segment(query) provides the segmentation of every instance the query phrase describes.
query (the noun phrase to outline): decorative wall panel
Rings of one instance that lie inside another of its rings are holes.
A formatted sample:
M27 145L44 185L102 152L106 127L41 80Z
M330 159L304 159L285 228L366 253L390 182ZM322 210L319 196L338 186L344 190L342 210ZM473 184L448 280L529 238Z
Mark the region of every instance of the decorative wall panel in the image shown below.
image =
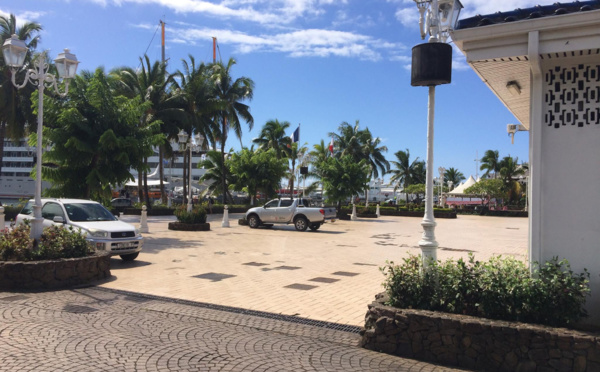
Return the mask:
M581 64L573 66L557 66L547 71L545 75L544 95L545 103L545 122L547 126L557 128L568 126L584 127L594 125L600 125L600 65L596 64L586 65Z

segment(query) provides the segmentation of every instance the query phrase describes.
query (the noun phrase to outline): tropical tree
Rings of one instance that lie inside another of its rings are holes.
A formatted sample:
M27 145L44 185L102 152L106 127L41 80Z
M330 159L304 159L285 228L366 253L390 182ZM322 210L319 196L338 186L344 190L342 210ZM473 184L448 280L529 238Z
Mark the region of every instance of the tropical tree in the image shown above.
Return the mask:
M458 186L462 181L466 179L466 178L463 173L452 167L450 167L445 171L444 175L444 179L448 182L452 182L453 185Z
M193 56L189 55L189 63L186 59L182 60L183 69L173 74L175 82L171 91L173 98L168 106L173 106L182 110L179 114L172 111L170 116L173 121L177 123L177 127L173 126L173 131L167 134L169 141L176 139L178 129L185 131L190 139L193 133L201 134L206 140L202 145L206 148L209 142L215 144L215 134L220 130L217 124L213 119L214 115L218 107L214 99L210 66L203 63L197 65ZM187 196L186 189L192 185L186 185L188 164L191 160L187 151L184 155L184 171L183 194Z
M141 103L147 102L146 111L142 113L139 122L140 127L147 127L152 126L156 128L156 141L153 145L159 146L159 164L161 195L165 195L163 181L164 177L163 166L163 155L164 147L167 143L166 138L162 133L167 131L161 126L166 122L161 119L167 114L160 111L165 110L165 103L169 98L167 91L168 85L172 83L172 78L166 72L166 68L165 64L157 61L151 64L149 57L145 54L144 58L140 57L141 70L137 72L129 67L125 67L113 70L111 74L119 79L115 82L116 92L130 98L139 97ZM148 172L147 157L143 160L143 164L138 170L139 186L140 192L142 185L141 181L143 175L143 186L144 190L143 194L148 208L152 208L148 195L147 172Z
M209 184L207 192L214 195L223 195L223 202L225 202L227 196L229 196L229 200L233 200L231 195L228 189L223 189L222 178L226 179L226 185L235 183L234 179L229 167L228 161L222 157L220 152L216 151L208 151L206 154L206 159L200 162L197 166L206 169L206 171L199 181L205 181Z
M464 190L464 194L475 195L480 197L482 201L482 205L489 204L490 200L494 198L498 199L504 197L505 193L504 185L502 180L498 179L483 179L478 182Z
M19 91L12 83L12 71L5 63L3 55L0 55L0 175L2 170L5 137L17 140L21 138L25 135L26 123L32 132L36 132L37 124L31 108L32 107L31 96L35 89L34 84L28 84ZM8 16L0 15L0 41L1 45L14 34L26 43L29 50L27 54L24 66L28 66L34 51L40 40L39 32L43 29L39 23L29 22L22 23L21 27L17 27L17 21L14 13ZM20 82L24 81L25 73L25 68L15 72L16 76L16 81Z
M426 192L426 185L422 183L415 183L417 184L412 184L405 188L404 192L407 194L416 195L416 200L415 202L420 205L425 196Z
M367 127L361 134L361 157L367 160L370 170L370 178L378 178L380 174L383 176L390 170L390 164L384 157L383 153L388 151L387 146L380 146L381 140L378 136L374 138ZM368 193L369 187L367 184L366 193L366 203L368 206Z
M370 170L367 161L364 159L358 162L355 161L352 156L347 155L339 158L331 157L319 164L321 174L323 174L323 183L325 192L329 201L337 203L338 211L341 205L341 202L364 190L366 184L368 184Z
M152 149L154 127L138 127L139 118L149 106L149 102L141 103L139 97L131 99L121 96L116 96L111 87L110 79L101 67L94 72L84 71L71 82L69 97L45 98L45 120L48 125L44 129L44 144L51 147L43 156L44 166L42 170L43 178L51 182L51 187L45 191L45 195L102 200L111 200L111 185L121 184L133 179L130 171L131 167L139 165Z
M359 127L359 122L357 119L354 126L352 126L346 122L342 122L338 128L339 134L334 132L328 133L328 136L332 137L337 145L338 150L335 154L336 157L340 158L348 155L357 161L363 158L362 145L361 141L362 139L362 132Z
M278 159L273 148L265 151L244 148L240 152L234 153L229 161L230 168L233 178L232 186L235 191L243 191L249 194L251 201L251 205L254 205L254 201L256 194L260 192L269 197L276 195L280 187L281 180L287 170L287 159Z
M499 173L502 178L504 184L504 188L508 195L509 203L513 203L514 201L519 199L521 192L521 187L519 182L517 182L519 178L518 177L526 173L527 168L518 164L518 158L514 158L507 156L500 161L499 166Z
M249 77L241 77L234 80L231 75L231 69L236 63L235 59L230 58L226 66L221 62L214 63L212 66L212 78L214 86L214 91L215 99L219 109L216 115L221 124L220 131L217 136L221 145L221 166L225 167L225 146L229 130L232 129L240 141L242 135L241 120L246 122L250 130L253 128L254 120L250 112L250 107L242 102L253 99L254 82ZM225 169L221 170L221 190L227 190L227 182Z
M484 176L488 178L490 173L493 173L493 178L496 178L498 173L500 169L500 165L499 152L496 150L487 150L484 155L481 159L481 163L480 170L485 170Z
M323 178L324 178L320 164L324 162L331 156L331 152L329 149L329 145L326 145L324 140L321 140L319 144L313 145L313 150L309 151L308 157L311 167L307 176L316 178L319 180L313 185L311 185L311 188L317 188L320 183L321 189L323 192Z
M410 159L410 153L407 148L406 151L400 150L394 154L397 160L398 161L391 161L393 168L389 171L392 175L390 181L395 183L402 184L403 188L406 189L413 183L425 183L425 161L419 161L418 157L411 162ZM405 190L406 198L406 203L408 203L408 194Z
M285 132L290 127L290 123L286 121L280 123L277 119L267 121L260 131L259 136L251 141L258 145L260 149L264 150L273 149L278 160L279 159L291 155L291 139Z

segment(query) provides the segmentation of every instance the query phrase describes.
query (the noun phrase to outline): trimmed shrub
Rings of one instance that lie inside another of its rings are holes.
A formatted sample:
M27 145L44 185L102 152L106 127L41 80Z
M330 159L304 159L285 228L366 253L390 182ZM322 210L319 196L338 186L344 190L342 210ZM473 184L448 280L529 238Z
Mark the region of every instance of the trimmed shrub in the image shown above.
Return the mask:
M401 308L421 309L476 316L494 319L544 324L554 326L567 326L588 315L583 307L590 292L588 271L578 274L573 273L568 262L554 258L543 265L536 264L533 277L526 265L512 257L496 256L485 262L475 261L474 256L470 253L468 261L460 260L431 261L427 271L424 272L421 257L412 255L404 259L400 266L390 262L381 269L386 278L383 285L389 297L389 305Z
M59 226L53 226L45 228L37 245L34 240L30 238L30 226L27 220L26 223L17 226L11 230L4 230L0 235L0 258L5 261L29 261L84 257L89 255L94 252L79 229L75 230L72 226L65 227Z
M94 252L94 251L86 240L80 229L76 229L72 226L51 226L45 229L38 244L38 249L35 253L38 260L43 260L65 258L75 258L88 256Z
M187 212L187 207L184 205L180 205L182 206L177 207L174 213L177 218L177 221L181 223L194 224L202 223L206 223L207 215L206 211L202 205L196 205L193 207L191 212Z
M1 230L0 237L0 258L5 261L11 260L20 261L28 261L33 259L33 250L34 240L30 238L30 227L27 220L26 223L15 227L11 230L7 229Z

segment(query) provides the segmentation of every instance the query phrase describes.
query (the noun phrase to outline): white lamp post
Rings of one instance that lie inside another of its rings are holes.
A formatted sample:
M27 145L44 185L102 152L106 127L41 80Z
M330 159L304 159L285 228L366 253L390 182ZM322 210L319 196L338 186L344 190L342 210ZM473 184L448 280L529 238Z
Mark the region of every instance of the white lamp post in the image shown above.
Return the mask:
M46 62L46 53L44 52L37 56L32 69L27 69L24 80L22 84L17 84L15 78L16 73L23 65L28 49L24 41L18 39L17 35L12 35L11 38L6 40L2 47L3 54L6 65L11 68L12 77L11 80L13 85L19 89L23 88L29 82L38 87L38 108L37 145L36 149L37 155L36 173L35 204L33 207L34 214L34 218L32 222L31 237L37 240L41 237L43 229L43 221L41 210L42 150L43 108L43 99L46 83L53 87L57 94L63 97L68 93L68 89L69 79L75 77L78 63L77 58L66 49L55 58L55 63L58 73L58 79L54 75L48 73L49 66ZM65 79L65 93L60 93L58 89L58 80L62 78Z
M411 86L425 86L429 87L428 107L426 185L425 214L422 222L423 230L423 235L419 243L422 253L423 264L425 268L430 259L437 260L437 250L438 244L435 238L435 224L433 209L433 195L434 191L433 182L433 154L435 89L436 85L451 83L452 57L452 47L445 43L450 31L456 23L462 5L459 0L414 0L419 10L421 38L424 39L427 33L431 36L427 43L413 47L412 59Z
M439 202L439 206L442 207L443 207L443 202L442 200L443 192L444 178L446 169L443 167L439 167L438 169L440 176L440 181L439 186L440 184Z

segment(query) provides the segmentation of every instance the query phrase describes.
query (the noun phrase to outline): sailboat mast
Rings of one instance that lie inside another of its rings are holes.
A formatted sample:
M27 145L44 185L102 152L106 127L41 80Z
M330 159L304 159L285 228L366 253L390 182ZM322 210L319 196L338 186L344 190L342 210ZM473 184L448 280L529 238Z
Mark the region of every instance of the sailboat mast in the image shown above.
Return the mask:
M217 38L216 37L212 37L213 41L213 63L216 63L216 42Z

